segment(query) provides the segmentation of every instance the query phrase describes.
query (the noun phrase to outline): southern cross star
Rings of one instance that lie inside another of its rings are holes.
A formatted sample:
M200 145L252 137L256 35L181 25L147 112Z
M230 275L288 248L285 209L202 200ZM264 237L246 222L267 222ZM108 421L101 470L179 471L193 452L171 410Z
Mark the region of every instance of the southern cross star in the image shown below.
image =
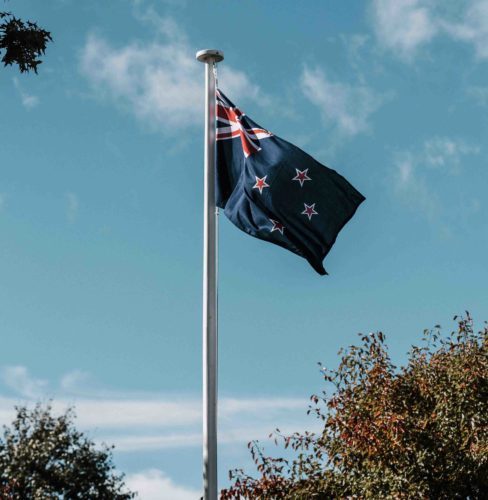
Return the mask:
M285 226L279 222L275 220L271 219L269 219L272 223L273 224L273 228L269 232L278 231L283 235L284 233Z
M318 215L318 213L315 209L315 203L308 205L305 202L304 204L305 208L303 212L300 213L307 216L309 216L308 217L310 221L313 215Z
M266 180L267 176L262 177L264 178L259 178L256 176L255 175L256 183L253 187L253 189L258 189L261 195L264 188L269 187L269 184L266 183Z
M308 180L308 181L313 180L307 175L308 173L308 169L301 171L298 169L296 169L296 173L297 175L293 178L291 179L300 182L300 186L303 187L304 182Z

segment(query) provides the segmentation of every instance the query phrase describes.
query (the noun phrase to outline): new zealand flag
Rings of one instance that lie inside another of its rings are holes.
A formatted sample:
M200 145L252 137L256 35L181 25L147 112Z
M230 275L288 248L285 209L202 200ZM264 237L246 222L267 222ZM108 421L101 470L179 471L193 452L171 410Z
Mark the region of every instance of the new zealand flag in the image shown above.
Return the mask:
M250 235L284 247L306 259L320 275L327 274L322 262L334 243L339 232L354 214L358 207L365 199L350 183L335 171L321 164L300 149L259 126L234 105L221 91L217 91L217 204L233 224Z

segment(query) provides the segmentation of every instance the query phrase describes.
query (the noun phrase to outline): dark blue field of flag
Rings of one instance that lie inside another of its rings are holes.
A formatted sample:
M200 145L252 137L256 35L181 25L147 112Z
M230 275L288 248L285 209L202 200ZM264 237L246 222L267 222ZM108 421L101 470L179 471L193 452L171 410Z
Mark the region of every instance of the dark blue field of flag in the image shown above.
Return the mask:
M250 235L283 247L306 259L320 275L327 274L323 266L323 260L330 250L342 228L349 221L365 198L343 177L335 171L321 164L299 148L263 129L232 104L219 90L217 96L217 204L233 224Z

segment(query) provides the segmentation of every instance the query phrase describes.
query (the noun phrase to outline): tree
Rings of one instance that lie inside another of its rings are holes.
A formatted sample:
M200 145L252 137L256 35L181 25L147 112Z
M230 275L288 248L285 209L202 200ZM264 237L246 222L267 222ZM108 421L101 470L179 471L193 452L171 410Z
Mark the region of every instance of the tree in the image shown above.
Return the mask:
M13 500L38 499L46 500L63 498L67 500L80 499L125 500L134 498L135 494L127 491L123 482L123 476L116 474L112 459L112 448L105 446L98 450L92 442L73 426L74 412L70 409L60 416L53 416L50 406L44 407L39 404L32 410L22 407L16 407L16 417L10 427L4 427L4 433L0 441L0 498Z
M240 470L230 472L232 487L222 491L221 499L251 498L256 499L331 499L335 498L390 499L426 499L485 498L488 491L488 327L475 334L471 317L467 314L465 318L455 318L458 322L457 332L443 336L439 326L425 332L422 347L413 347L404 366L397 369L391 362L382 332L361 337L361 343L346 350L336 371L321 368L327 385L333 387L329 396L326 390L320 396L314 395L309 410L323 422L324 428L320 434L298 433L288 436L274 433L275 443L294 450L294 459L268 457L256 441L249 444L259 474L256 479Z
M45 53L46 47L48 42L52 41L51 33L39 27L36 22L27 21L25 22L8 12L0 12L0 50L5 50L2 60L4 66L17 64L21 73L28 72L32 70L37 73L38 65L43 62L38 58Z

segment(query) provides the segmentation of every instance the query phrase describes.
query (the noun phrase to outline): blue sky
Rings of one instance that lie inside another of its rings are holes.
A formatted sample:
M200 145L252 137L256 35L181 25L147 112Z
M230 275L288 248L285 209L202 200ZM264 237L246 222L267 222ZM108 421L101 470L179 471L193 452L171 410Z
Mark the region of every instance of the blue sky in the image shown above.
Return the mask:
M364 2L306 1L135 1L13 0L4 7L51 30L54 36L38 75L19 75L15 68L1 69L0 262L0 419L8 423L14 403L53 399L56 409L75 403L80 427L97 440L116 444L116 463L144 499L196 499L201 485L201 312L203 108L203 66L194 60L196 50L209 47L223 50L226 57L219 70L220 88L259 124L294 143L343 175L368 198L339 237L325 264L331 276L319 277L302 258L248 236L220 218L220 482L225 486L230 467L251 467L245 444L253 438L263 439L277 426L286 430L313 429L317 423L306 415L308 396L322 386L316 362L335 366L338 348L355 342L357 333L381 330L387 334L394 359L401 363L410 345L419 341L423 329L438 323L450 330L453 315L468 309L480 323L487 318L487 213L488 1L374 0Z

